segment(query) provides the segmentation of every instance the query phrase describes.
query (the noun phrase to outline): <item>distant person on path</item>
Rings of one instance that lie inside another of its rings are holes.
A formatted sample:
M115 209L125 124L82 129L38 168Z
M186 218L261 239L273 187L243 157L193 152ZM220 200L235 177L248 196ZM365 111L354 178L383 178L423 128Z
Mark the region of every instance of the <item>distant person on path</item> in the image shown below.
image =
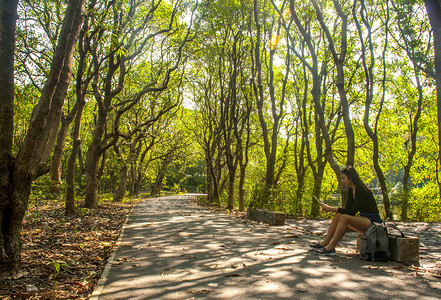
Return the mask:
M333 207L323 203L320 203L322 210L326 212L335 212L334 216L323 241L310 244L310 247L314 249L317 254L324 255L335 255L335 247L346 231L348 227L363 234L370 226L372 222L382 222L373 194L369 189L361 180L355 169L351 166L346 166L342 171L342 182L348 189L348 193L347 204L345 208Z

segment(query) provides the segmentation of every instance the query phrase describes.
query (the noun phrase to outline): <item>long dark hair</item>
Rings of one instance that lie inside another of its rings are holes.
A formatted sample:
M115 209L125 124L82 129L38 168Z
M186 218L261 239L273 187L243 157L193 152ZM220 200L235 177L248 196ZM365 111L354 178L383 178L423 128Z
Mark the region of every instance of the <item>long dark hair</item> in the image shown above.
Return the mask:
M342 169L341 172L347 176L357 188L360 187L361 187L367 191L371 191L370 190L363 182L356 171L352 166L348 165Z

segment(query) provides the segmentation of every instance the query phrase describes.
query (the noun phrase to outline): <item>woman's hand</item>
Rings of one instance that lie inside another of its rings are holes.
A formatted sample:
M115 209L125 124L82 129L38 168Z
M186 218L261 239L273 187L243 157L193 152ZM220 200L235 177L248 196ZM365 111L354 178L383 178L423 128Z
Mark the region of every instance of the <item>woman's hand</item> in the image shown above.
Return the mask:
M323 211L328 212L336 212L339 210L335 207L333 207L328 205L324 203L322 203L320 204Z

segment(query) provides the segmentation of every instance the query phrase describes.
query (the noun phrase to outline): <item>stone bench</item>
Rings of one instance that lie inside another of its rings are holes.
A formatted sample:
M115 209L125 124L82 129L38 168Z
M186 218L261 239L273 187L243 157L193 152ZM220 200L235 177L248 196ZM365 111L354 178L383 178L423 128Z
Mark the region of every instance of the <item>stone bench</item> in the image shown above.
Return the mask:
M399 236L389 235L389 239L390 259L395 261L402 262L419 262L419 237L403 237Z
M252 208L247 209L247 217L250 219L263 222L271 225L275 225L279 226L281 225L285 225L285 214L283 213L271 211Z

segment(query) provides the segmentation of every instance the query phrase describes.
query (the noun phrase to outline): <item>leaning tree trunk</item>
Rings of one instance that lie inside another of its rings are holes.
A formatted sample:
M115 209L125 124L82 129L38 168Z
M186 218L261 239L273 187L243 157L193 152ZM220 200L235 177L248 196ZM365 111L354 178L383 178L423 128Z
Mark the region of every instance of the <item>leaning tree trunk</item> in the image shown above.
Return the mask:
M5 155L11 158L11 146L2 142L13 142L9 138L13 131L11 115L7 109L10 107L13 94L13 55L17 1L0 1L0 37L2 42L0 46L0 55L3 61L2 68L5 72L0 79L0 90L5 100L0 103L1 125L1 133L0 170L7 170L8 177L6 182L2 180L0 184L0 203L1 233L0 238L1 272L10 271L18 271L21 263L20 257L21 245L20 234L24 215L27 209L32 182L41 175L48 172L49 168L46 164L54 144L54 137L58 131L61 114L65 97L67 92L72 66L73 53L83 18L84 0L70 0L67 9L47 80L42 90L38 104L34 108L26 136L19 150L14 165L11 159L5 163ZM10 122L9 126L5 122Z

